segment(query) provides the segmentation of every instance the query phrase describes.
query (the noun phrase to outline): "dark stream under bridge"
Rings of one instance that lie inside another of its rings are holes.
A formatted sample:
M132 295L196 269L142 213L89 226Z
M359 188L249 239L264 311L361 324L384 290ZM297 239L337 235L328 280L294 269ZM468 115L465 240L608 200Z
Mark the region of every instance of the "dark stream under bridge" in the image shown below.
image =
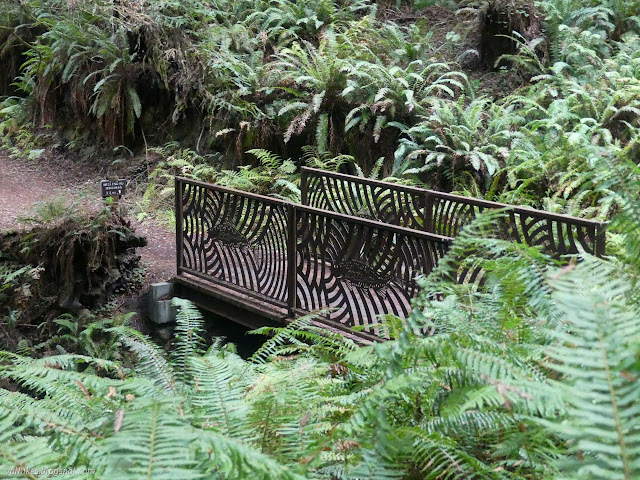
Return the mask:
M462 228L486 210L505 209L505 214L499 226L501 238L538 246L555 255L566 255L584 251L600 256L604 255L605 223L418 188L303 167L300 204L183 178L176 178L177 271L176 286L203 307L251 327L258 327L267 319L272 324L283 324L298 316L322 310L317 320L333 328L348 330L354 326L362 326L361 337L376 338L380 331L374 326L383 313L405 318L411 310L411 301L419 292L416 276L429 274L438 263Z

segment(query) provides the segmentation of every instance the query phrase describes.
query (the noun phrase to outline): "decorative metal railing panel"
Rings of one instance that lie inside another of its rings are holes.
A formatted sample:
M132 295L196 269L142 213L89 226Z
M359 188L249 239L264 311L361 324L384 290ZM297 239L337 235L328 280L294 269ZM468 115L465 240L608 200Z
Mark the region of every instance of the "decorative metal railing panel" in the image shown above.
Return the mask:
M575 254L582 250L601 257L605 252L605 237L606 223L532 209L384 182L303 167L301 191L303 204L357 216L374 217L383 222L406 226L449 237L456 237L462 228L486 210L504 209L507 215L495 225L496 236L534 246L540 246L545 252L555 255ZM378 206L375 199L385 199ZM352 195L352 199L342 200Z
M183 226L179 241L182 247L178 266L184 271L257 294L277 304L286 305L288 297L287 282L288 264L287 260L288 216L286 205L282 202L275 202L268 198L221 188L198 182L180 181L177 185L177 191L181 191L181 219Z
M397 185L390 189L387 185L379 185L375 182L367 183L367 179L354 178L360 181L353 181L346 176L322 175L315 173L320 171L304 168L303 173L303 198L302 203L313 207L336 212L416 229L423 229L425 199L424 195L417 194L417 189Z
M346 327L363 326L366 333L379 334L371 325L375 324L379 315L389 313L405 319L411 309L411 299L418 294L418 286L415 279L418 275L430 273L447 249L451 239L342 215L337 215L318 209L298 207L297 278L297 307L305 311L312 311L329 306L328 318Z
M463 227L471 222L484 211L491 210L504 209L505 215L495 225L495 237L540 247L549 254L560 255L575 254L581 251L600 256L604 255L604 236L606 227L605 223L537 210L464 197L435 191L432 195L433 215L433 230L442 235L456 237Z

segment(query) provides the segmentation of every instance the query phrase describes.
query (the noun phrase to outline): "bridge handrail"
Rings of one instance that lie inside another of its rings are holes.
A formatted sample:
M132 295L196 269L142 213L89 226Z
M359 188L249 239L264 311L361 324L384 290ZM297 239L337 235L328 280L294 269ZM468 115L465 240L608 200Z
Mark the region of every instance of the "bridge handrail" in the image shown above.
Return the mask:
M559 255L585 250L603 255L606 223L512 205L304 167L301 182L302 204L183 177L175 177L177 273L185 282L194 276L210 282L212 292L221 287L235 291L239 302L259 308L270 305L289 317L330 306L326 321L339 328L362 324L365 333L379 335L376 317L384 312L406 317L411 310L411 299L416 296L419 288L415 279L419 272L430 273L445 253L462 227L486 209L506 209L508 214L495 222L496 231L499 237L541 246ZM478 281L482 272L461 269L459 281Z
M393 232L431 240L444 244L449 245L453 242L454 238L429 232L412 229L402 226L345 214L329 210L322 209L308 205L298 204L285 200L245 191L191 179L185 177L175 176L176 182L204 187L210 190L222 192L237 196L256 200L273 205L278 205L286 208L291 207L295 210L301 212L315 213L326 217L386 230Z
M497 202L454 194L428 189L356 176L342 173L326 171L310 167L301 167L302 174L301 189L303 196L309 191L307 190L308 184L305 178L309 174L317 176L328 177L368 185L420 195L426 194L431 195L435 198L441 198L447 200L452 200L490 209L501 209L512 210L517 213L525 213L543 216L552 220L569 221L575 224L587 226L595 226L606 227L609 222L605 222L531 208L532 207L521 206Z
M269 204L285 206L292 203L288 201L251 192L236 189L189 178L180 176L175 176L175 181L177 182L200 186L212 190L233 194L242 197L258 200Z

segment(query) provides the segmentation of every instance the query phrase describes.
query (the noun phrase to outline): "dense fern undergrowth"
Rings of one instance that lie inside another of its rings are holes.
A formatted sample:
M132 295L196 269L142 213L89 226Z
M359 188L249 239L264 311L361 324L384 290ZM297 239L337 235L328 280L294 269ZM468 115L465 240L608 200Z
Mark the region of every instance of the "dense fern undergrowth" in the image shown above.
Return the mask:
M197 309L186 300L174 299L179 309L175 340L168 354L139 332L120 323L102 326L105 347L86 354L67 353L39 358L11 352L0 352L0 378L7 387L0 390L0 468L25 473L20 468L79 468L89 472L86 478L337 479L440 479L444 478L521 479L634 479L640 475L640 382L640 311L635 281L640 261L629 263L583 256L563 267L531 247L481 237L482 224L467 227L437 271L423 282L424 290L411 317L404 323L390 318L383 322L393 340L363 347L337 334L314 326L304 317L286 327L261 329L272 336L248 361L237 356L233 345L205 338L205 324ZM461 255L485 269L486 284L481 289L447 283L447 271ZM624 223L637 231L640 219L637 215ZM633 215L639 205L635 199L628 211ZM24 478L49 478L25 474Z
M391 340L366 347L312 325L311 318L300 319L285 328L260 330L271 337L249 360L242 359L224 339L206 338L204 321L192 304L180 299L175 341L165 350L118 318L89 321L67 316L54 320L60 331L41 346L24 343L0 354L0 477L50 478L24 468L81 468L87 478L328 479L635 479L640 477L640 340L640 171L637 164L640 72L640 2L616 0L494 0L338 1L8 0L0 5L0 132L5 150L34 159L46 152L68 155L91 153L93 161L109 152L114 168L144 158L138 177L149 186L140 204L149 210L171 197L170 175L179 174L294 200L299 196L299 165L350 172L610 221L606 259L580 255L560 261L529 247L491 238L488 217L467 226L436 270L421 281L423 290L406 322L392 317L380 319ZM5 302L39 276L38 267L0 267L0 299ZM484 285L455 285L451 269L483 268ZM0 311L2 329L13 321Z

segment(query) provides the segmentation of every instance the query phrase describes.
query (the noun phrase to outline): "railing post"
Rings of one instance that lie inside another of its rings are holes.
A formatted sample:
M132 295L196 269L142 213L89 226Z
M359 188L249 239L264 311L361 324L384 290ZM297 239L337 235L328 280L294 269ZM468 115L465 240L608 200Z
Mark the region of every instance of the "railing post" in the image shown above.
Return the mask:
M600 257L604 257L605 253L606 231L606 223L600 223L596 228L595 256Z
M183 189L184 183L177 177L175 177L175 208L176 230L176 271L177 275L180 275L182 270L183 256Z
M287 257L287 270L288 312L290 317L295 316L295 311L297 307L297 210L292 203L287 206Z
M308 183L308 173L305 167L301 167L301 204L303 205L307 205L308 199L307 185Z
M424 191L424 208L423 227L424 231L431 233L435 233L433 227L433 197L429 191Z

